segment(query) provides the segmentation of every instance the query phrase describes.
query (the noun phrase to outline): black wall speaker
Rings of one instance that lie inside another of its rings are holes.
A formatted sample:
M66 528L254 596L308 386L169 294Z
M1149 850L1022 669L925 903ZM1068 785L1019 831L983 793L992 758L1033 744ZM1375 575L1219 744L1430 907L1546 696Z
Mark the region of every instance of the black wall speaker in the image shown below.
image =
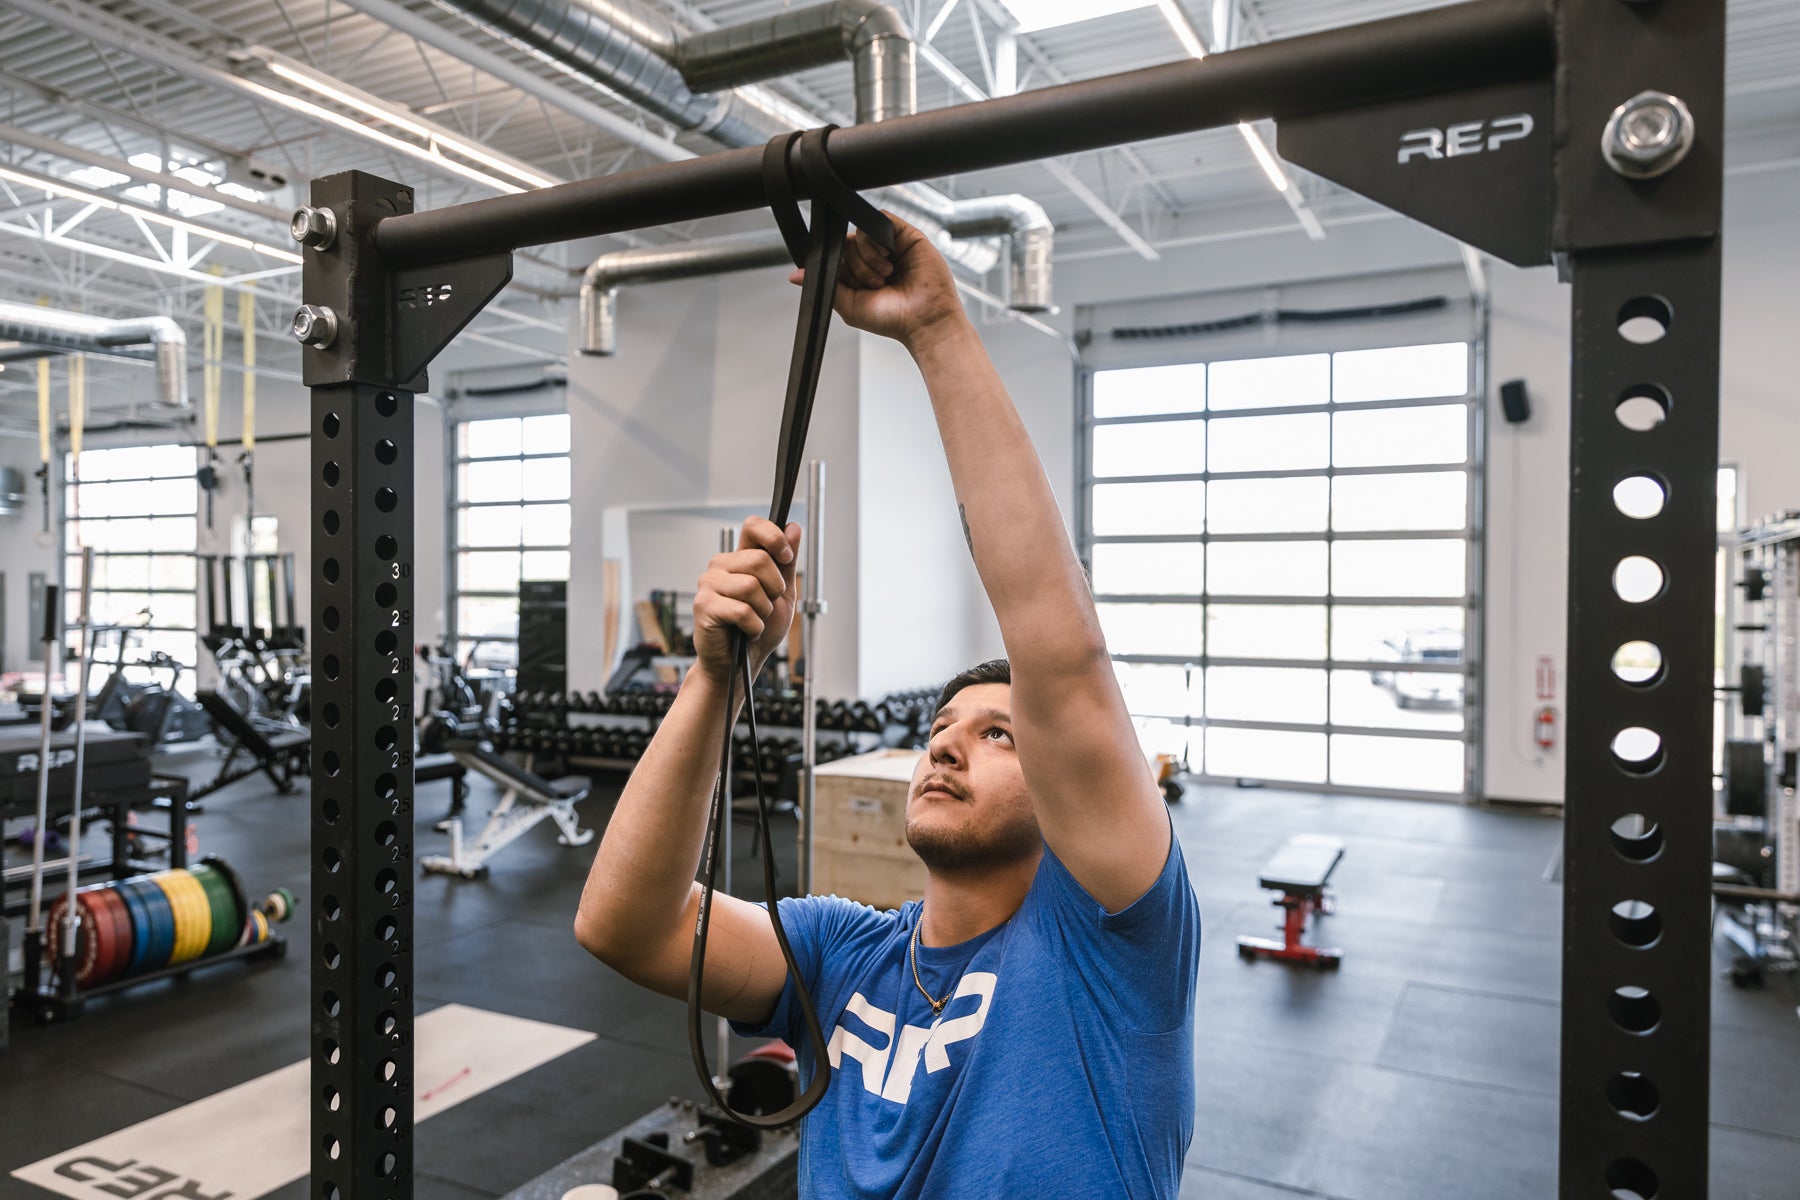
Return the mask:
M1513 380L1502 383L1500 390L1501 407L1507 422L1517 424L1526 421L1530 415L1530 403L1524 380Z

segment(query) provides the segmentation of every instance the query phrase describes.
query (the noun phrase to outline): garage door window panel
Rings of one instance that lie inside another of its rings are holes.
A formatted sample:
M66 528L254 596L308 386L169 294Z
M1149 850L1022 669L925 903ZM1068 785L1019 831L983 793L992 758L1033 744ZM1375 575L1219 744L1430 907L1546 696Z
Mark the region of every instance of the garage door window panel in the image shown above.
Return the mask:
M1091 584L1095 595L1175 595L1198 596L1205 588L1206 548L1201 542L1096 543L1090 550Z
M1308 541L1232 542L1215 542L1208 547L1211 582L1210 594L1214 596L1325 596L1328 587L1329 561L1327 543Z
M1327 714L1326 674L1323 670L1249 667L1213 667L1208 670L1206 681L1206 714L1209 720L1231 720L1293 724L1324 724Z
M1205 770L1208 775L1225 778L1263 779L1280 782L1322 784L1327 781L1326 738L1324 734L1272 730L1210 727L1205 732Z
M1396 663L1393 667L1376 671L1337 670L1330 673L1331 724L1350 727L1460 731L1464 729L1464 678L1460 671L1438 671L1430 668L1445 664L1426 659L1423 665L1417 661Z
M1206 517L1206 483L1198 481L1166 481L1146 483L1098 484L1092 487L1090 502L1092 532L1095 536L1197 534L1204 532Z
M1201 654L1203 622L1201 605L1195 604L1116 604L1100 603L1096 607L1110 653L1121 655L1151 655L1197 657Z
M1330 782L1337 786L1392 789L1453 794L1465 790L1465 744L1459 740L1348 735L1334 735L1330 747Z
M1331 394L1331 367L1329 354L1305 355L1218 361L1210 365L1209 379L1212 409L1216 411L1240 409L1313 406L1326 404Z
M1330 414L1316 413L1226 417L1212 419L1208 470L1214 474L1322 469L1330 463Z
M1188 753L1188 767L1212 777L1454 795L1470 786L1469 650L1475 498L1481 486L1471 343L1433 343L1189 364L1186 407L1150 387L1176 378L1176 367L1096 371L1085 443L1086 553L1112 651L1135 661L1118 663L1121 687L1147 750ZM1175 607L1197 611L1204 637L1196 638L1190 617L1169 630L1144 610ZM1205 480L1155 478L1199 469L1176 466L1203 449ZM1186 421L1116 419L1133 413L1168 414L1190 413ZM1186 603L1150 606L1142 601L1165 595Z
M1464 465L1469 459L1469 411L1464 404L1444 404L1429 406L1334 412L1332 465L1340 468L1423 465Z
M1093 377L1093 415L1099 419L1132 416L1200 412L1207 406L1207 369L1205 364L1177 364L1099 372Z
M1244 605L1216 603L1207 606L1207 643L1209 659L1321 659L1325 656L1327 620L1325 606Z
M1462 538L1431 540L1394 540L1338 541L1332 545L1332 586L1335 594L1352 597L1388 596L1461 597L1465 593L1468 549Z
M1259 534L1326 531L1329 519L1330 480L1320 477L1218 480L1210 484L1211 511L1208 532L1215 534Z
M1204 471L1206 462L1206 422L1196 419L1164 422L1132 422L1097 425L1092 429L1091 464L1095 478L1161 475L1198 474Z

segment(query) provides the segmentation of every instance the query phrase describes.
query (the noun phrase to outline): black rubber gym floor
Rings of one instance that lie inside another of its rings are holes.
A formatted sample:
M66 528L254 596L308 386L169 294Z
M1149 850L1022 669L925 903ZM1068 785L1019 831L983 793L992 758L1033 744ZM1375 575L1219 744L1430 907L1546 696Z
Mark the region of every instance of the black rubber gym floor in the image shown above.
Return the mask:
M1196 1039L1196 1127L1181 1196L1209 1200L1444 1200L1546 1200L1554 1195L1560 885L1546 880L1561 833L1554 816L1406 801L1322 796L1273 790L1193 787L1173 813L1206 921ZM419 1200L500 1196L677 1094L697 1097L680 1004L639 992L589 959L574 943L570 923L594 847L561 848L548 822L498 855L485 882L422 876L415 892L415 977L419 1011L454 1002L595 1032L597 1039L420 1124L415 1141ZM226 964L96 1001L77 1023L44 1029L13 1023L11 1047L0 1055L0 1197L48 1195L7 1176L12 1169L305 1058L308 801L248 780L209 799L199 824L202 849L232 861L254 894L289 885L303 897L285 961ZM1721 980L1714 985L1712 1193L1715 1200L1790 1200L1800 1192L1800 1023L1787 985L1738 992ZM1342 969L1331 974L1235 957L1235 935L1268 932L1280 915L1256 885L1257 869L1288 835L1304 832L1337 834L1348 848L1334 881L1339 905L1315 936L1346 951ZM448 784L421 787L416 850L429 854L445 842L430 826L448 807ZM760 896L760 865L749 857L752 823L736 822L738 894ZM618 781L604 781L581 807L588 826L602 826ZM792 884L792 822L778 818L778 862ZM477 782L468 817L477 826L493 794ZM270 1195L304 1200L304 1180Z

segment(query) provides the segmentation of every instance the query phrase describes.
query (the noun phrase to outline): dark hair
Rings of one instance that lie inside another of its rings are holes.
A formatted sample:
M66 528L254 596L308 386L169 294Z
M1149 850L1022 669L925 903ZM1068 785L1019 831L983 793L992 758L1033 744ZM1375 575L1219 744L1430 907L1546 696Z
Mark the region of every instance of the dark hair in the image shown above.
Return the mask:
M934 712L941 712L958 692L969 686L1000 683L1011 685L1010 661L1004 657L985 662L962 671L947 682L940 692Z

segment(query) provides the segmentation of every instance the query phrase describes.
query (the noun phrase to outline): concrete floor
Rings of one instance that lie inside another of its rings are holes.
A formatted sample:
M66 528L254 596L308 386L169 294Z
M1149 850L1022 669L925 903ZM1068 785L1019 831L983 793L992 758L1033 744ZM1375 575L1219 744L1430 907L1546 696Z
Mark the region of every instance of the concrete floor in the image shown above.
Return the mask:
M1555 817L1420 802L1194 786L1173 813L1206 921L1196 1042L1197 1116L1181 1197L1211 1200L1444 1200L1542 1200L1555 1194L1560 886L1544 879L1561 831ZM415 988L420 1012L449 1001L592 1031L596 1040L421 1124L416 1132L417 1198L498 1197L677 1094L697 1097L680 1004L637 991L586 957L572 941L571 919L593 850L558 847L548 823L500 855L485 882L421 876L415 892ZM203 851L225 855L257 895L284 884L302 894L301 919L281 927L292 946L286 960L221 966L98 1000L78 1023L46 1030L14 1023L11 1048L0 1055L0 1168L2 1172L305 1058L308 1048L306 1005L308 802L249 779L209 799L199 826ZM1800 1193L1800 1024L1785 986L1741 993L1715 984L1712 1196L1734 1200L1791 1200ZM1237 959L1234 936L1267 930L1280 916L1256 886L1256 870L1289 834L1336 833L1348 846L1337 880L1338 908L1317 935L1346 952L1341 971L1320 973ZM447 806L447 784L421 787L416 848L433 853L445 840L430 827ZM739 894L760 895L760 867L748 858L751 824L737 823ZM618 781L583 803L587 824L603 825ZM778 857L791 884L792 822L777 821ZM0 1172L0 1197L47 1195ZM288 1200L306 1196L304 1180L270 1194ZM479 819L490 795L478 786L470 810Z

